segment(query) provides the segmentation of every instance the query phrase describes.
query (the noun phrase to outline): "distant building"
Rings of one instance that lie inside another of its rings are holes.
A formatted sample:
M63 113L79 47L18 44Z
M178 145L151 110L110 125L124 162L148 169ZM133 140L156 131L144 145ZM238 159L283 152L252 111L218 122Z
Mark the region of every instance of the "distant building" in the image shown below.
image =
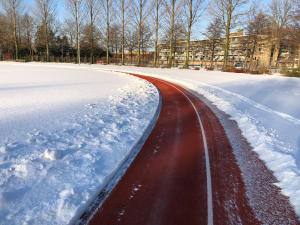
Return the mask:
M237 62L247 63L247 65L258 66L268 66L270 58L270 46L266 39L262 37L260 42L256 46L254 53L251 53L251 44L247 45L247 37L249 36L243 34L243 30L239 30L230 34L230 44L228 56L228 65L233 66ZM207 39L200 40L194 40L190 42L189 65L205 66L210 64L212 55L211 40ZM299 50L298 50L292 54L292 49L288 46L282 46L280 55L278 59L277 65L281 67L290 67L294 65L298 65L298 60ZM184 65L186 58L186 40L180 40L174 45L173 60L173 64ZM224 56L224 44L225 38L220 38L218 41L214 51L213 66L223 66ZM159 49L158 58L159 64L167 64L170 56L169 43L159 44L158 49Z

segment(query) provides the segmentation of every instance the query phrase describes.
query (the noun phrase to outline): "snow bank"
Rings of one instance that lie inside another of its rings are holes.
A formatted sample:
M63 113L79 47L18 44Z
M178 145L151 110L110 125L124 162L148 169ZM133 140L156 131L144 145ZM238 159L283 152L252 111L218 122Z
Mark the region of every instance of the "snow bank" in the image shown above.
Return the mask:
M9 64L0 64L0 70L20 71L12 76L0 75L3 82L0 87L1 99L0 122L1 126L0 153L0 212L1 224L66 224L73 223L76 218L83 213L98 193L102 190L119 168L150 123L156 111L159 101L159 94L156 88L150 83L131 76L97 71L82 71L66 69L38 67L30 65L15 66L11 68ZM20 117L30 119L31 124L24 122L18 125L15 121L20 121ZM55 95L51 97L53 89L68 96ZM8 125L4 118L19 126L13 127ZM27 106L26 101L31 104L32 110ZM32 84L26 80L32 80ZM46 112L45 108L52 112Z

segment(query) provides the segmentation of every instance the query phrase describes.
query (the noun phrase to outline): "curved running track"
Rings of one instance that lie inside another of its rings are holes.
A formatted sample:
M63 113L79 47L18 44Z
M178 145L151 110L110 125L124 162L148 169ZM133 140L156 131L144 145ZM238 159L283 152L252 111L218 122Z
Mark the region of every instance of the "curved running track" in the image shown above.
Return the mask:
M262 224L263 218L258 219L249 203L240 169L237 164L231 145L221 124L210 108L196 97L178 85L155 78L131 74L147 80L157 86L162 96L162 108L158 119L151 133L137 156L121 179L95 214L88 224L120 224L124 225L141 224L173 224ZM287 199L280 201L282 208L282 219L289 224L298 224L297 218Z

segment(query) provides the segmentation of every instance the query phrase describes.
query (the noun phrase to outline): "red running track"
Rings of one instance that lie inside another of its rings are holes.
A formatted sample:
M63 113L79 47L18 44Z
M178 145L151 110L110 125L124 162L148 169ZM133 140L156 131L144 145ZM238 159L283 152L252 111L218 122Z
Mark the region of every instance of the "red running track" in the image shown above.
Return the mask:
M206 104L180 86L156 78L134 75L147 80L157 86L162 96L162 108L158 119L151 133L140 151L128 169L90 221L89 225L100 224L120 224L124 225L141 224L243 224L263 224L263 218L258 219L249 203L242 175L234 155L233 150L224 129L216 116ZM286 199L280 202L282 208L281 219L289 224L298 224L297 217ZM209 183L205 151L205 142L199 121L198 114L201 119L205 133L210 163L211 187ZM210 191L212 195L212 204L210 204Z

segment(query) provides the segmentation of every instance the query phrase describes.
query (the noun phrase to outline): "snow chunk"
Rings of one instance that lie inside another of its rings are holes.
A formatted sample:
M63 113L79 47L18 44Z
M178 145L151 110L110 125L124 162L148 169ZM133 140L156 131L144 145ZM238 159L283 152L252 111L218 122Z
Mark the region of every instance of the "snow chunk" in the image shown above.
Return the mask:
M46 149L44 153L42 154L41 159L45 161L55 161L60 159L61 157L61 152L57 150L52 150Z
M59 197L62 198L67 198L72 195L75 195L75 190L74 192L73 188L69 190L65 190L61 192L60 191Z
M0 146L0 153L7 153L11 151L11 149L10 148L6 146L2 146L1 148Z

